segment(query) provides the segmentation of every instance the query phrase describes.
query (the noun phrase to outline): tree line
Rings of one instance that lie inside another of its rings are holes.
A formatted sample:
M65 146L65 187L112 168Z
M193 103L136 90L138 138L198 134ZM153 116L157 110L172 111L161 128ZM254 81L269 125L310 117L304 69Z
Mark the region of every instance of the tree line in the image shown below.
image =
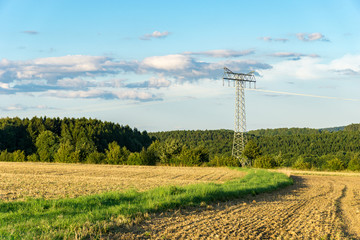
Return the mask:
M171 139L163 142L156 141L155 137L150 137L146 131L141 132L136 129L109 122L104 122L99 120L82 118L78 119L72 118L58 118L34 117L30 119L10 118L0 118L0 161L13 161L15 162L28 161L75 163L129 164L134 165L153 165L157 164L172 165L197 166L209 161L209 157L206 150L198 147L190 148L176 140Z
M240 166L239 161L231 157L233 134L232 130L205 130L173 131L149 133L118 124L92 119L34 117L30 119L6 118L0 118L0 161L28 161L82 163L122 164L151 165L159 164L164 165L203 166ZM338 170L360 170L360 124L351 124L350 126L324 129L296 128L263 129L247 132L246 137L248 141L242 156L250 160L255 167L271 168L276 167L289 167L301 169Z
M249 131L246 135L248 142L243 153L244 157L249 159L255 167L263 167L267 168L280 167L291 167L299 169L340 170L348 169L351 170L360 170L360 124L352 124L348 126L326 129L294 128L264 129ZM186 131L180 131L158 132L149 134L150 136L163 141L170 139L175 139L191 147L201 146L208 150L210 157L209 164L217 166L224 165L235 166L239 163L231 158L233 131L229 130L222 130Z
M147 148L153 141L149 136L146 131L141 132L136 129L109 122L103 122L99 120L82 118L78 119L72 118L58 118L34 117L30 119L10 118L0 118L0 161L23 161L62 162L93 162L98 163L107 161L105 157L107 151L109 151L109 144L113 143L125 148L130 152L140 152L143 148Z

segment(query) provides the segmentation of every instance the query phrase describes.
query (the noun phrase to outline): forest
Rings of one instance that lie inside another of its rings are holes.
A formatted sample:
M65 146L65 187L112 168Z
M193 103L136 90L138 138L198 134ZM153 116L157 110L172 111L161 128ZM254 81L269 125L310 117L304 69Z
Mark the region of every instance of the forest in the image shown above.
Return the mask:
M141 132L136 129L109 122L103 122L99 120L82 118L78 119L70 118L59 119L61 118L34 117L30 119L10 118L4 118L0 119L0 161L4 161L23 162L21 161L77 163L149 165L161 164L168 165L184 165L188 166L201 165L210 160L206 150L202 148L196 147L190 149L177 141L171 139L163 142L156 141L155 137L150 137L146 131Z
M246 136L248 141L244 151L244 157L250 159L255 167L273 168L276 167L290 167L300 169L333 170L343 170L347 169L355 171L360 171L360 124L352 124L345 127L338 127L325 129L295 128L261 129L248 132ZM208 164L217 166L224 165L232 166L238 163L231 158L233 131L224 130L184 131L175 131L148 133L152 137L164 141L171 139L175 139L190 147L203 147L209 152L210 161Z
M231 157L233 131L224 129L218 130L190 130L159 132L149 133L118 124L92 119L34 117L30 119L6 118L0 118L0 161L30 161L53 162L147 165L202 166L240 166L239 161ZM255 167L265 168L286 167L301 169L334 170L348 170L360 171L360 124L352 124L347 126L323 129L296 128L263 129L250 131L246 134L247 144L243 153L243 157L249 159Z

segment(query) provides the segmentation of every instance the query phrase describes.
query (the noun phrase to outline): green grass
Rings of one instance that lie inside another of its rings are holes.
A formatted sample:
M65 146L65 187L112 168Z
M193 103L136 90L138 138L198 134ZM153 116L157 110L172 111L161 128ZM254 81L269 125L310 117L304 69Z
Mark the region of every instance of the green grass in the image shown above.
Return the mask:
M186 206L194 206L215 201L222 201L241 197L251 194L256 194L269 191L292 184L292 180L283 174L257 169L238 169L247 172L246 176L240 179L234 180L221 184L214 183L191 185L183 187L172 186L166 187L160 187L144 192L131 191L121 192L112 192L96 195L80 197L72 199L47 200L41 199L29 199L25 201L9 202L0 202L0 239L67 239L96 238L117 226L128 223L142 217L151 212L161 211Z

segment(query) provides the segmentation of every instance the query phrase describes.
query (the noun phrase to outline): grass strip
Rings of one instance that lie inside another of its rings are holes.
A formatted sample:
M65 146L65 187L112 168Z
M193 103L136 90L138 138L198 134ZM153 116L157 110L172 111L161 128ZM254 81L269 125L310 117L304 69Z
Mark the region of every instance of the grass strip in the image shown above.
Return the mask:
M110 192L96 195L54 200L34 199L29 199L25 201L7 202L0 202L0 239L68 239L97 238L115 226L130 222L140 216L144 216L148 213L186 206L194 206L199 205L203 202L208 203L215 201L222 201L241 197L251 194L256 194L271 191L292 184L292 180L284 174L257 169L237 169L248 172L245 177L220 184L213 183L190 185L182 187L174 186L160 187L144 192L138 192L133 190L124 192Z

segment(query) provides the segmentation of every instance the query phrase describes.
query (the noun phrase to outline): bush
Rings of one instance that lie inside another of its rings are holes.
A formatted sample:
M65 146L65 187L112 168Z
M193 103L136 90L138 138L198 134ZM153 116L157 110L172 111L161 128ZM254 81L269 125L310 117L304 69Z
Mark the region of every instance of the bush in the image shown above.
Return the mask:
M155 165L157 161L159 159L156 152L152 149L149 149L145 150L144 147L140 153L140 157L142 160L144 165Z
M12 161L15 162L23 162L27 159L26 158L24 151L18 150L17 150L13 152L12 155Z
M12 154L10 153L6 150L5 150L1 152L0 157L0 161L8 162L13 161L12 158Z
M210 161L208 164L208 166L220 167L221 166L236 167L240 167L240 162L235 158L231 156L217 155L215 155Z
M200 148L191 149L185 146L184 146L178 156L174 158L172 163L176 165L191 166L199 166L203 164L204 163L209 162L209 156L205 150L206 149Z
M259 157L254 160L253 167L258 168L273 168L277 166L275 159L272 156L268 155L264 155Z
M354 171L360 171L360 160L359 155L357 155L353 157L350 161L348 165L348 169Z
M86 157L86 163L95 164L99 164L104 162L105 158L105 154L97 152L98 151L95 151L91 153Z
M328 170L332 171L336 171L343 170L345 169L344 164L339 158L336 157L326 162L325 168Z
M38 162L39 160L39 156L35 153L27 156L27 161L34 162Z
M295 162L292 167L296 169L304 170L308 170L312 168L312 163L310 162L310 158L305 158L301 156L295 161Z

